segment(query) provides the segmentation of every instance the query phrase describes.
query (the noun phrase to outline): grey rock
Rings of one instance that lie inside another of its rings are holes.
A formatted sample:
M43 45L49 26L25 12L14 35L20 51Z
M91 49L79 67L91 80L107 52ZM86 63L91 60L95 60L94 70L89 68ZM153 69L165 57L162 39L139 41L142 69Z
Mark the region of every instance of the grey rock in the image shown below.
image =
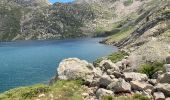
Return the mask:
M163 92L166 97L170 97L170 84L166 83L160 84L162 83L158 83L154 88L154 91L158 91Z
M165 72L170 72L170 64L165 64L164 67L165 68Z
M109 69L113 69L115 71L119 71L119 68L110 60L102 60L99 65L102 70L107 71Z
M127 81L147 81L148 79L147 75L145 74L138 73L132 72L125 72L124 74L126 82Z
M153 87L151 84L149 84L143 82L135 81L131 81L130 83L133 90L143 91L144 90L151 89L152 91Z
M125 92L131 92L131 85L123 79L119 79L115 82L111 82L113 83L109 84L107 88L110 89L116 93Z
M100 78L99 82L100 86L105 87L107 87L112 81L112 80L109 75L105 74Z
M120 72L114 71L113 74L116 78L124 78L124 75Z
M167 57L166 58L166 64L170 64L170 56L169 56Z
M101 98L103 96L114 96L114 95L113 91L108 90L101 88L97 90L96 94L97 98Z
M157 80L155 79L149 79L148 82L152 85L156 85L157 84Z
M169 83L170 85L170 72L166 72L168 73L164 73L163 75L159 76L159 79L158 77L157 82L162 83Z
M165 95L161 92L156 92L153 94L154 100L165 100Z

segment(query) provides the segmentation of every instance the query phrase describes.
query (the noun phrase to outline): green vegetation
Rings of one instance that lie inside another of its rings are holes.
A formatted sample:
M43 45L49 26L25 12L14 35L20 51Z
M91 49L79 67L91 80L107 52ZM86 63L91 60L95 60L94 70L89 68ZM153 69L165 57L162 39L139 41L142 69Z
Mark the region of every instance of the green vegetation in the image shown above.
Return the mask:
M128 55L127 53L122 51L118 51L118 52L113 53L105 57L96 59L96 60L93 62L94 66L99 66L99 64L102 60L107 59L108 59L115 63L116 62L121 61L125 56L129 56Z
M123 29L119 32L116 33L109 37L107 41L105 42L107 43L111 43L118 42L126 38L133 32L135 28L132 26L129 27L124 29Z
M164 63L162 62L152 62L154 63L149 63L141 65L140 70L140 72L145 74L150 78L152 78L153 74L158 71L163 70L163 67Z
M72 81L57 81L54 85L50 86L42 84L40 84L28 87L23 87L10 90L2 94L0 94L0 100L28 100L32 99L34 100L38 98L38 95L42 94L46 94L45 95L41 100L49 100L50 98L49 94L54 95L55 100L82 100L82 98L81 94L83 90L81 87L82 81L78 80L74 80Z
M133 2L133 0L126 0L125 2L124 0L124 5L127 6L131 5Z
M108 60L109 59L113 62L117 62L121 60L126 56L128 56L128 54L122 51L117 51L119 52L116 52L108 56Z
M135 94L132 96L127 97L123 96L117 97L107 96L105 96L101 99L104 100L151 100L151 99L147 97L140 94Z

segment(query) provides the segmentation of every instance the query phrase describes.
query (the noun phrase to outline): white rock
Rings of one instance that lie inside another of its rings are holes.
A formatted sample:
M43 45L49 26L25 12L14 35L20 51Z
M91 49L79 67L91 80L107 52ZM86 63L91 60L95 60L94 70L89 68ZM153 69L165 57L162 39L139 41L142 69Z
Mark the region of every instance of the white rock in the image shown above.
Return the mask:
M156 92L153 94L154 100L165 100L165 95L161 92Z
M41 94L37 97L45 97L45 94Z
M66 59L62 61L59 65L58 70L57 68L58 74L58 78L63 80L74 79L78 79L80 78L86 80L92 80L94 76L94 74L95 74L93 65L84 60L81 60L77 58L68 58L70 59Z
M170 96L169 98L164 99L166 100L170 100Z

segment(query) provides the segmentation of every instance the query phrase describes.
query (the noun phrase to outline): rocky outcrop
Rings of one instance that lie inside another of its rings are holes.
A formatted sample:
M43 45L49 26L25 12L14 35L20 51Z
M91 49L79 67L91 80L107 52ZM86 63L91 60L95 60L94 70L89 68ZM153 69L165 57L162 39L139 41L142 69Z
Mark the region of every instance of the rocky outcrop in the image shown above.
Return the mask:
M70 59L66 59L62 61L59 65L58 70L57 68L58 74L58 78L64 80L79 79L83 79L87 81L89 80L93 80L94 74L94 69L93 65L89 63L86 61L75 58L68 58Z
M56 79L67 80L72 80L83 79L85 83L84 84L87 89L89 92L82 94L84 98L87 98L84 100L91 98L98 98L99 100L104 96L113 96L119 94L128 94L141 93L141 94L150 98L154 98L156 100L162 100L170 96L169 72L164 73L162 76L157 79L149 79L146 74L139 73L135 72L123 72L127 69L122 70L110 60L106 60L100 61L99 65L94 66L86 61L78 59L79 58L70 58L64 60L59 64L58 71L58 75Z

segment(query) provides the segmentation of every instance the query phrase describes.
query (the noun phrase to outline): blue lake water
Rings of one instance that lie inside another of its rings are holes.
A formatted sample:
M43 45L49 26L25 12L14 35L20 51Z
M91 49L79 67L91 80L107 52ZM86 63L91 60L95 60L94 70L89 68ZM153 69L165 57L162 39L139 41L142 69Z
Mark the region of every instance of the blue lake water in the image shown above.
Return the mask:
M118 51L116 47L101 44L97 43L102 39L100 38L90 38L88 39L81 39L69 40L47 41L28 41L8 42L4 42L0 43L0 92L2 92L19 86L23 86L30 85L38 83L45 83L49 81L56 73L56 70L58 65L61 60L66 58L73 57L77 57L81 59L84 59L91 62L95 60L96 58L100 57L105 56L115 51Z

